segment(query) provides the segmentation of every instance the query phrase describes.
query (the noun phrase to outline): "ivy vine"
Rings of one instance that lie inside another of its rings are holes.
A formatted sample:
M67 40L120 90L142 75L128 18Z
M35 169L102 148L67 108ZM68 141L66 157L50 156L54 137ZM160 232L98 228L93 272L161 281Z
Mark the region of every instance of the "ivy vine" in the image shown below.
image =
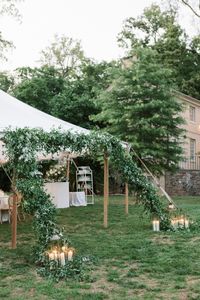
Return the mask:
M162 202L153 186L143 174L142 171L136 164L118 139L109 134L101 134L97 132L92 132L88 134L81 134L70 132L64 132L54 129L48 133L40 129L32 129L24 128L15 130L7 129L3 137L3 141L5 144L5 153L8 158L10 167L15 170L16 182L17 190L21 192L23 196L23 210L33 216L33 226L37 237L36 254L36 262L42 265L46 264L44 254L52 238L55 233L59 235L63 243L67 243L62 231L57 225L55 221L56 211L55 206L53 205L49 195L44 192L44 181L38 169L37 159L38 155L46 155L59 153L64 151L68 151L80 154L86 154L94 157L98 157L100 153L107 153L115 166L123 177L123 181L132 186L137 193L138 200L144 207L145 212L151 215L155 215L160 219L161 225L161 229L166 230L171 227L169 217Z

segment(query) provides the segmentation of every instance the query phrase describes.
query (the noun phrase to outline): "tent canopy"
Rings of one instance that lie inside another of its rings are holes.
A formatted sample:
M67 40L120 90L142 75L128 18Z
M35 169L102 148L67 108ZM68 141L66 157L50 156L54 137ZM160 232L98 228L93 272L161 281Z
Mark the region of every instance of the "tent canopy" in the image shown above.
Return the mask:
M28 127L29 128L40 128L47 132L53 129L60 129L63 131L72 131L75 133L82 133L86 134L89 133L89 130L80 127L64 121L54 117L20 101L6 93L0 90L0 132L4 132L4 130L10 126L12 129Z
M47 132L51 131L53 129L58 129L61 131L72 131L73 133L84 134L88 134L89 130L83 128L64 121L55 117L54 117L20 101L6 93L0 90L0 132L2 135L5 129L9 127L14 130L18 128L23 128L27 127L31 129L36 128L40 128ZM5 162L6 160L3 149L3 144L0 140L0 162ZM71 153L71 157L75 156L76 157L77 155ZM40 155L40 159L44 159L44 156Z

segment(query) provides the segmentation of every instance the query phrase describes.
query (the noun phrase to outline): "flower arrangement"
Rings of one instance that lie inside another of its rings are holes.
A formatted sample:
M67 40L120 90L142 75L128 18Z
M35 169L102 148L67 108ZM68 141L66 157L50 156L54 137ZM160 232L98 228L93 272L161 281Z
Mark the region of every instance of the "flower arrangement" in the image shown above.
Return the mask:
M63 165L56 165L52 167L46 172L45 180L48 182L61 182L66 181L66 167Z

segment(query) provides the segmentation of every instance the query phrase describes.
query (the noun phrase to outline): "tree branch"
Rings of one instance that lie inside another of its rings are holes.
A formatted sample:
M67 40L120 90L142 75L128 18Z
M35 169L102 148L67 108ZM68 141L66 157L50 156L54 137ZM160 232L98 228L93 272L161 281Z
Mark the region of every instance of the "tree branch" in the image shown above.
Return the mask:
M182 3L188 7L189 7L189 8L196 16L200 18L200 14L185 0L181 0ZM199 6L200 8L200 4L199 2Z

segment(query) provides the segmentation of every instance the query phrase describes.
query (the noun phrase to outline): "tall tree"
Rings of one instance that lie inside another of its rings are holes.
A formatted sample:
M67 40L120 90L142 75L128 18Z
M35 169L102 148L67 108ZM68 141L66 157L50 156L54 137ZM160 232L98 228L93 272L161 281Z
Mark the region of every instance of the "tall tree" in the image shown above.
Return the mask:
M90 119L90 115L99 113L99 108L95 105L94 100L103 90L109 86L110 80L110 71L113 67L114 63L109 63L103 62L97 64L91 61L87 61L87 63L83 64L80 71L80 75L75 77L71 80L66 78L65 81L65 86L62 92L57 95L51 99L51 114L62 119L77 125L90 129L95 127L96 125L101 126L101 124L97 124Z
M157 57L158 61L172 70L171 77L179 90L184 93L190 93L191 96L196 97L200 99L199 76L200 78L199 65L200 60L199 43L199 36L195 37L191 41L185 32L177 22L177 14L175 10L171 9L171 10L162 12L159 6L153 4L150 8L146 8L143 14L136 19L130 18L125 21L123 29L118 38L120 44L128 49L129 56L133 48L140 46L153 49L157 51L159 55Z
M111 87L102 93L99 99L102 107L101 113L93 117L97 121L104 122L110 132L118 135L121 139L132 143L134 149L143 159L146 163L155 173L159 173L166 169L170 170L174 169L181 156L182 150L180 144L180 140L183 134L183 130L180 127L183 121L180 116L181 106L172 95L172 86L170 78L170 71L157 62L157 58L158 54L155 50L140 48L134 51L135 60L129 68L119 69L115 79Z
M85 57L79 41L73 39L65 36L61 36L55 35L54 37L54 41L48 47L41 51L41 56L40 61L42 65L52 66L60 72L63 77L66 77L70 75L74 75L78 70L81 64Z
M24 102L47 113L51 113L51 108L50 103L52 98L56 95L62 92L64 85L64 80L62 76L52 67L47 67L43 66L45 67L32 69L30 68L19 68L17 71L18 76L17 79L19 82L13 90L14 95L19 99Z
M86 128L91 128L95 126L94 122L90 120L90 115L99 112L99 108L94 103L93 99L97 97L103 89L107 88L109 84L110 71L115 63L108 63L104 62L97 64L88 60L87 63L82 64L79 75L73 76L73 80L69 75L69 78L63 78L59 71L52 67L44 66L40 68L21 68L17 70L16 82L15 87L13 90L14 95L19 99L30 105L64 120Z

